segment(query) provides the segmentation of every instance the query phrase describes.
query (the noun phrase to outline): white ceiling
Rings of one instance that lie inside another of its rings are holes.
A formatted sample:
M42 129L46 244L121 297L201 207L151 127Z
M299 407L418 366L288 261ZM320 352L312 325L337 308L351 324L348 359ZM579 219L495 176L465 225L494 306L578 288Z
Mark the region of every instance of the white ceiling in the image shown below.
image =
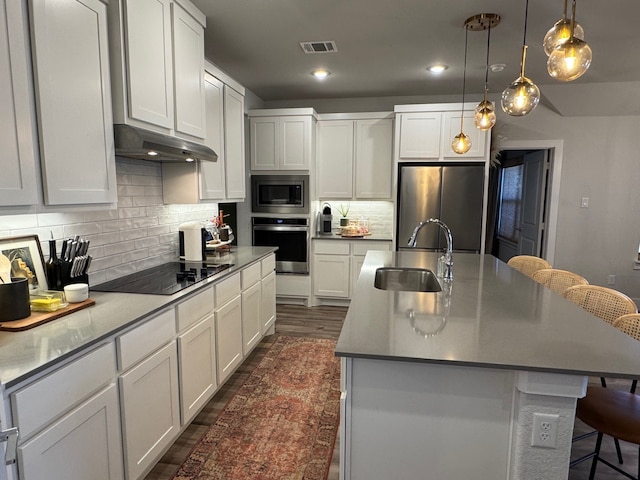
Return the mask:
M479 13L496 13L502 16L501 23L491 31L490 64L502 63L507 65L502 73L489 73L489 91L497 95L519 75L525 11L525 0L219 0L191 0L207 17L205 56L265 101L334 98L431 95L461 95L462 89L465 30L463 26L466 18ZM637 24L640 13L640 0L577 0L577 20L585 29L585 38L594 53L591 68L580 79L566 84L551 79L546 70L546 58L541 45L545 32L562 16L563 0L529 0L526 75L540 87L544 102L562 115L615 115L640 114L640 29ZM487 33L469 31L466 93L476 98L483 90L485 71ZM328 40L337 42L338 53L305 55L298 42ZM439 61L451 67L437 78L425 72L427 66ZM309 73L319 66L328 69L333 74L324 81L316 81Z

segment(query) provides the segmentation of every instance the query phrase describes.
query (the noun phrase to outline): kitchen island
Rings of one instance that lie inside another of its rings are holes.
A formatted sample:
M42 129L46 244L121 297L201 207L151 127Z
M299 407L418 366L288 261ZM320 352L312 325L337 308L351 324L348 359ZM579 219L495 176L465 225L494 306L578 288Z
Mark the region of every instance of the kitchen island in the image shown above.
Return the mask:
M576 400L585 394L588 376L635 378L640 370L640 343L491 256L454 253L453 281L435 294L375 289L374 284L375 270L380 267L420 267L436 271L436 253L419 252L368 252L335 352L342 358L341 465L342 479L460 479L465 478L527 480L539 479L552 480L567 478ZM534 429L534 422L551 425L544 433Z

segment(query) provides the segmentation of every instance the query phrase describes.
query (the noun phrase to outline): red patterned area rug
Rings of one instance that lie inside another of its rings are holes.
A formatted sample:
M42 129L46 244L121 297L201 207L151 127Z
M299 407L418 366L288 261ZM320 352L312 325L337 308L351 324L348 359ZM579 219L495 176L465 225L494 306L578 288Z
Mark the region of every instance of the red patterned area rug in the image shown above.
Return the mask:
M225 407L207 433L197 443L188 458L175 475L173 480L325 480L329 469L339 422L340 376L339 361L334 355L336 341L331 340L280 336L243 385Z

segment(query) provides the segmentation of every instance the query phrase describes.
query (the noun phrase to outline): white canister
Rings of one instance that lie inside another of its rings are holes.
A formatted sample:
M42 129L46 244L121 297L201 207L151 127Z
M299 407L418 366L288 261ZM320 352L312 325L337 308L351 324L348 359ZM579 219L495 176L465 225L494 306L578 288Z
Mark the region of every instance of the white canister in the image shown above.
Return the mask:
M64 287L66 299L69 303L79 303L84 301L88 299L89 286L85 283L79 283L75 284L71 284Z

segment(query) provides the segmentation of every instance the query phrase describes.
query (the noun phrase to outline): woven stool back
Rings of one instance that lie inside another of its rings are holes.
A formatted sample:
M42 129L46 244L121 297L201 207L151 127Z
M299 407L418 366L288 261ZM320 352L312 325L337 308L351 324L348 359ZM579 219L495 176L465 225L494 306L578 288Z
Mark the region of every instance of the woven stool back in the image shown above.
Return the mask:
M637 307L633 300L624 294L615 290L610 288L592 285L576 285L565 290L563 296L588 311L594 315L611 324L622 315L638 312Z

